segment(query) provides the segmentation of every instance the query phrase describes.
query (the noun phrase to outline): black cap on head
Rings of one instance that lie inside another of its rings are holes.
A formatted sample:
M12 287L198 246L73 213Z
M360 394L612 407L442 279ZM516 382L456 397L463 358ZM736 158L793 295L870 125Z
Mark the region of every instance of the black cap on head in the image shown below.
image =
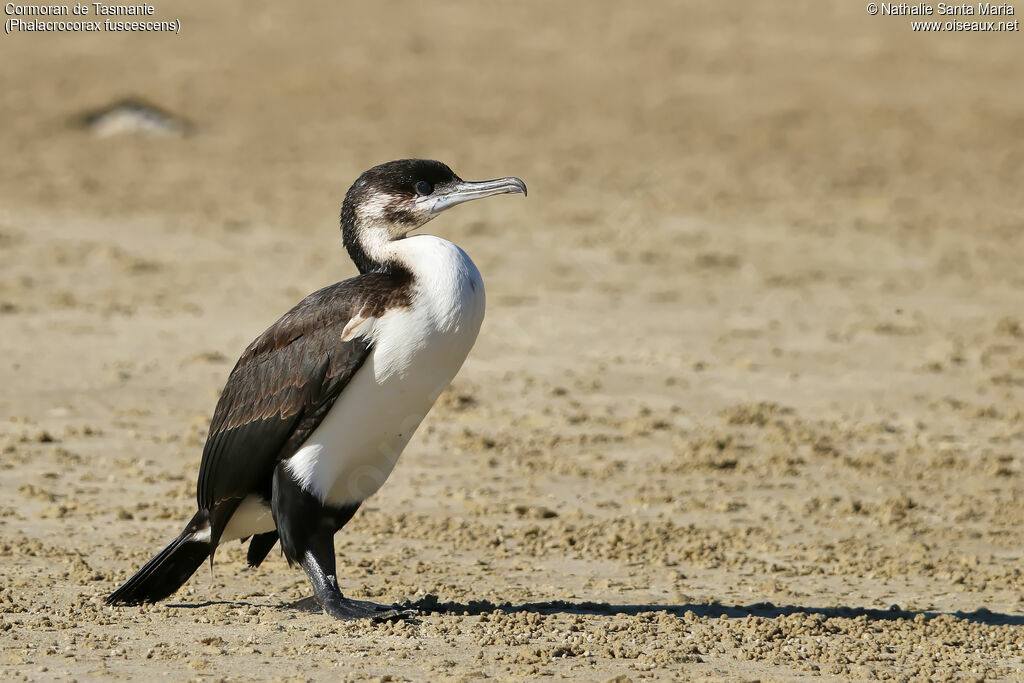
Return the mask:
M421 195L430 194L436 186L461 180L448 166L439 161L420 159L402 159L381 164L365 171L353 185L349 193L383 192L400 195ZM427 184L431 189L425 192Z

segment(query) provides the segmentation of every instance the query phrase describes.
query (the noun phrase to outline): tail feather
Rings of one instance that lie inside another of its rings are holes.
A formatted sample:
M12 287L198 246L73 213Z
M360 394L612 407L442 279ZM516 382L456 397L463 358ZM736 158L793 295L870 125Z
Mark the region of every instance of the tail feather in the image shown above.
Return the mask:
M279 538L277 530L254 535L251 539L247 554L247 560L249 567L255 568L259 566L266 557L277 542Z
M159 601L169 596L179 589L195 572L210 555L211 547L208 534L201 541L197 532L208 527L208 514L201 509L182 533L158 554L150 560L119 588L106 598L106 604L117 604L134 605Z

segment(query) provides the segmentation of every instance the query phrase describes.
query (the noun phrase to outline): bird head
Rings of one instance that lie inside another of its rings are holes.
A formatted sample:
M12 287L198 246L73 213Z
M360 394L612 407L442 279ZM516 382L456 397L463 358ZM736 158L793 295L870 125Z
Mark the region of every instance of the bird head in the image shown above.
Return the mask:
M512 177L473 182L461 180L447 165L437 161L418 159L405 159L384 163L365 171L348 190L342 207L341 218L344 243L362 273L372 268L376 260L373 255L389 242L405 238L412 231L421 227L445 210L462 203L499 194L520 193L526 195L527 189L522 180Z

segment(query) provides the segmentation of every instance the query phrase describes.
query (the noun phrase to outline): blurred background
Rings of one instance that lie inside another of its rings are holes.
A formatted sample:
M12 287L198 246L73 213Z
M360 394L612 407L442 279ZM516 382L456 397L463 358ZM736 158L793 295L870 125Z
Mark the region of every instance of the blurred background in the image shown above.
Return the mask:
M413 156L440 159L467 180L519 175L531 194L466 205L428 227L461 245L479 265L488 289L488 316L473 354L382 492L353 523L342 552L370 563L375 573L344 569L360 591L466 600L590 599L642 605L691 605L711 601L864 607L1019 612L1024 376L1024 63L1020 33L914 33L908 17L869 16L862 3L524 2L512 3L158 2L153 20L180 19L180 34L17 34L0 37L0 399L5 475L0 533L15 546L73 534L83 562L58 581L47 568L71 552L65 541L40 542L33 556L5 562L7 584L31 607L40 580L67 598L96 601L191 515L195 473L210 412L231 365L248 341L308 292L356 273L341 246L337 217L344 192L361 171L386 160ZM262 575L238 577L241 556L232 548L215 578L192 581L197 600L304 587L278 557ZM1014 675L997 642L971 662L992 675ZM755 646L737 635L738 648L759 659ZM426 567L406 563L411 543ZM914 664L909 650L893 666Z
M180 3L158 6L156 19L180 19L181 34L17 34L3 40L0 199L8 224L39 219L50 226L37 254L19 254L20 232L7 228L2 296L8 312L85 303L99 310L187 305L216 316L209 289L223 292L257 328L310 290L353 272L333 230L343 192L362 170L388 159L415 156L442 159L467 179L519 174L533 190L528 202L486 202L432 227L470 250L486 275L501 338L529 329L516 343L541 347L565 338L542 323L560 307L590 296L576 322L628 353L667 330L669 342L696 331L687 345L713 339L694 326L774 306L843 304L829 294L815 301L816 285L953 289L970 308L987 289L1019 284L1023 115L1019 33L915 35L904 17L869 16L858 4L805 2L786 7L707 7L697 3L657 3L640 10L612 2L560 8L531 2L502 5L396 3L374 8L347 3ZM84 123L127 100L150 105L170 118L148 130ZM97 274L121 257L118 282ZM681 327L666 330L664 316L691 316ZM6 352L18 354L24 335L9 335ZM231 339L244 345L254 326Z

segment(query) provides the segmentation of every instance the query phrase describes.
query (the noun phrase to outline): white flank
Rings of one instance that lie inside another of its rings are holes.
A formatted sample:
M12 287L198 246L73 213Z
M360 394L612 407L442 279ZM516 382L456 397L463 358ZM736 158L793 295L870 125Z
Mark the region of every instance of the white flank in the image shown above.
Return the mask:
M265 504L260 497L254 494L250 494L244 498L230 519L221 535L220 542L244 538L255 534L273 531L276 527L269 505ZM208 541L210 532L208 527L205 531Z

